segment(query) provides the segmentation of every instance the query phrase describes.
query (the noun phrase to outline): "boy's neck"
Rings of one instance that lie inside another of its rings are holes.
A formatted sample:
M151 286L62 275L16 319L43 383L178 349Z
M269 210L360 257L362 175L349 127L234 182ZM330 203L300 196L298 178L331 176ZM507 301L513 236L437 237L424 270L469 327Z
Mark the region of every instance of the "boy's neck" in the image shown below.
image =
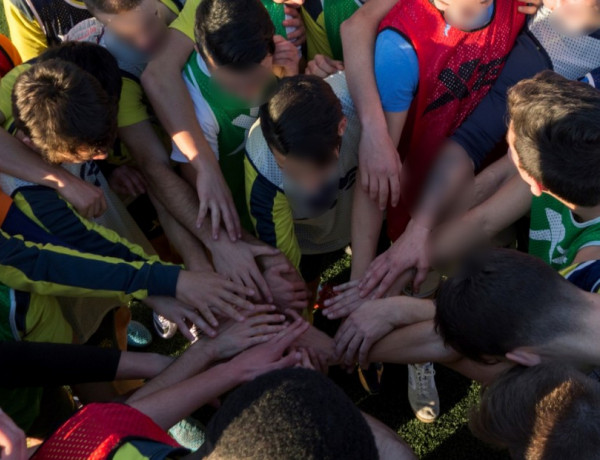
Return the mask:
M177 17L177 15L166 6L163 2L159 1L159 5L158 6L160 13L160 17L164 19L165 23L165 25L170 26L170 25Z
M591 207L583 207L572 205L567 205L572 212L576 220L580 223L588 222L598 218L600 218L600 205L595 206Z

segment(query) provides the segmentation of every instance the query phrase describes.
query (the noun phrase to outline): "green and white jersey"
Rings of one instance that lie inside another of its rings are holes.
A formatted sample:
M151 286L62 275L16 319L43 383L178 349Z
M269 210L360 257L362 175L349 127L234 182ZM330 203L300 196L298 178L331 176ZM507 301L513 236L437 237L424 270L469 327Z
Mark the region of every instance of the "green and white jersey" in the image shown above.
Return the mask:
M232 95L227 93L212 79L205 62L199 54L194 51L183 69L183 76L195 109L196 116L206 139L218 160L225 179L230 189L243 226L248 230L252 229L244 197L244 162L245 147L248 131L257 119L259 107L252 107L243 101ZM187 164L188 160L173 141L173 149L171 158L175 161Z
M360 124L346 84L345 74L340 72L326 79L341 102L343 111L348 120L347 128L343 137L337 169L317 200L309 196L283 174L267 144L258 121L251 129L246 148L245 172L246 176L246 197L252 221L258 236L262 241L278 248L297 266L302 254L323 254L343 248L350 243L350 225L353 193L358 165L358 148L360 137Z
M529 253L540 258L558 271L571 265L577 254L582 248L593 246L600 246L600 217L586 222L578 222L570 209L550 195L544 193L539 197L534 197L532 201L529 243Z

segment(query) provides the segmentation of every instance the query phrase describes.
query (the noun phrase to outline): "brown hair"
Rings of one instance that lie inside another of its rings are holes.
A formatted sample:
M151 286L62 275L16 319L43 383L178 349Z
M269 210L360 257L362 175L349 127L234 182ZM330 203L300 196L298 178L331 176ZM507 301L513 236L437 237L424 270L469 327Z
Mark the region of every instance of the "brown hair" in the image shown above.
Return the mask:
M529 368L515 367L500 377L489 387L483 391L480 406L471 414L470 427L475 436L484 441L509 450L513 459L520 460L561 460L572 458L591 460L600 459L600 384L574 368L562 363L540 365Z
M584 83L568 80L551 71L544 71L532 78L521 81L508 91L508 112L512 129L515 135L515 147L522 169L549 191L568 202L580 206L594 206L600 203L600 115L600 91Z
M117 114L118 102L107 94L95 77L74 64L58 59L53 59L34 65L18 77L14 86L12 99L15 128L22 131L29 138L47 161L53 163L86 161L97 155L107 153L115 142L117 130Z

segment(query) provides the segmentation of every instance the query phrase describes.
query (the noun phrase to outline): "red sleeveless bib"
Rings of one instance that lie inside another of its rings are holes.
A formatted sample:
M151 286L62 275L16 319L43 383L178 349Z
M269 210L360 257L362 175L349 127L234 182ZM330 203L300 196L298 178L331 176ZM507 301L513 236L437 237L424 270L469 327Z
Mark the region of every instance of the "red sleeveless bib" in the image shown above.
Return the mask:
M116 447L125 439L131 437L140 437L162 443L174 447L180 447L171 437L147 416L135 409L124 404L112 403L96 403L85 406L59 428L40 448L32 458L36 460L78 460L82 459L99 460L107 458Z
M419 65L419 88L410 108L399 146L399 151L403 164L402 200L396 208L388 207L388 234L393 241L402 234L410 218L410 213L419 197L428 173L444 140L454 132L485 96L497 78L514 43L525 22L525 16L517 11L518 3L514 0L495 0L494 16L488 25L475 31L467 32L448 27L442 15L428 0L401 0L390 12L380 25L380 30L392 29L404 36L415 48Z

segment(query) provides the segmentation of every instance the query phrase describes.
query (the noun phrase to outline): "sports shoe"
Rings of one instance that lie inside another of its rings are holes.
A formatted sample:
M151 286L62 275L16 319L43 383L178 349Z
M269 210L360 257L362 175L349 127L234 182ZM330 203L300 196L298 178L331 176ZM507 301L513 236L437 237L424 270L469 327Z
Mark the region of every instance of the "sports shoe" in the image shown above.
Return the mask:
M365 391L371 395L375 395L379 393L381 388L381 381L384 369L383 363L371 363L368 369L364 370L358 367L358 374L360 382Z
M177 331L177 324L170 321L166 318L153 312L153 322L156 333L163 339L169 339L173 337Z
M431 423L435 421L439 415L439 397L434 378L435 372L432 362L423 364L408 365L408 397L410 405L417 419L424 423Z
M204 425L194 418L189 416L179 422L168 430L168 434L182 446L192 451L198 450L205 442L205 429Z
M138 348L142 348L148 346L152 341L152 336L149 330L141 323L137 321L130 321L127 328L127 343L128 347Z

